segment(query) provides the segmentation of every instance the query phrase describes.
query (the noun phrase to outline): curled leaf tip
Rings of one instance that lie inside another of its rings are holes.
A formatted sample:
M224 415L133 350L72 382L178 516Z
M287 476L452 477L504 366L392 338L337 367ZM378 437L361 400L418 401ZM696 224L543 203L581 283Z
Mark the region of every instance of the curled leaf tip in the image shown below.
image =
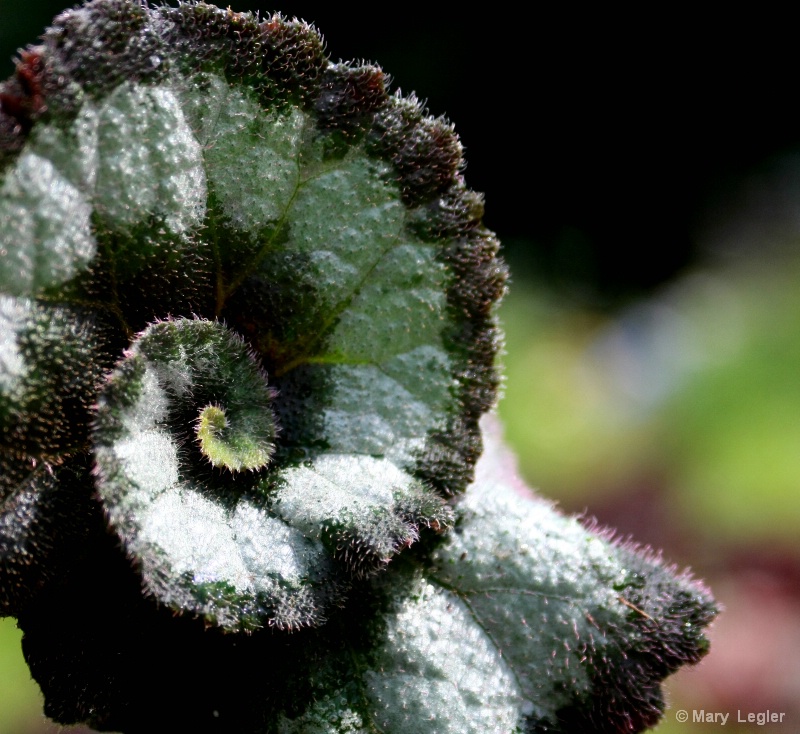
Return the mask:
M274 445L270 440L274 434L274 420L270 412L264 411L252 421L250 426L238 426L231 423L224 408L214 405L208 405L201 410L197 420L196 433L202 454L216 467L222 467L233 472L265 468L274 452Z

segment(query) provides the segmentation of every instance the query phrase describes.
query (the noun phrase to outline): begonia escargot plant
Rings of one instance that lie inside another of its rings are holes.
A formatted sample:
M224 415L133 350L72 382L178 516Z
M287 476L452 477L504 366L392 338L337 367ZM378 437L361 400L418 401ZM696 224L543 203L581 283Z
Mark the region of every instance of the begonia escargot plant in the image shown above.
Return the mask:
M697 661L708 649L703 630L717 612L706 589L645 551L619 544L519 492L504 452L482 416L494 406L498 381L496 306L506 283L494 236L481 225L483 199L465 186L461 146L449 122L428 116L414 97L390 95L378 66L329 62L317 31L301 21L236 13L199 2L155 8L134 0L95 0L58 16L38 44L21 52L15 74L0 89L0 614L17 617L30 670L44 692L47 715L64 724L83 722L106 732L205 731L301 734L636 732L654 724L664 710L660 682L680 665Z

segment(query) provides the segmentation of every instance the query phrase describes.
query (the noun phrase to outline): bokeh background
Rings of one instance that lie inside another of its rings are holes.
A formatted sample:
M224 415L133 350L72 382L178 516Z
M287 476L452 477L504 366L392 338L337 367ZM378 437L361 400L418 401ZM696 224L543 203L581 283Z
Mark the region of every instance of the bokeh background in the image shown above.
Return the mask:
M699 734L715 726L691 723L692 710L730 714L725 732L800 732L800 245L800 126L796 26L790 18L749 7L738 16L728 7L717 16L657 6L612 9L607 5L528 4L522 11L495 1L475 12L460 3L332 3L286 0L280 5L241 0L233 10L276 10L311 21L324 33L331 58L377 60L394 78L393 86L427 101L431 113L452 119L466 148L468 184L487 195L486 224L501 236L513 281L500 313L507 331L504 395L498 409L527 481L567 512L593 517L644 544L663 549L665 557L705 579L726 609L712 629L712 653L698 666L675 675L668 683L669 708L657 734ZM0 734L44 734L63 730L43 720L38 690L27 673L13 620L0 620ZM0 79L12 73L15 49L33 41L63 5L59 0L0 0ZM767 710L785 713L783 725L738 724L736 719ZM689 724L675 721L680 709L690 711Z

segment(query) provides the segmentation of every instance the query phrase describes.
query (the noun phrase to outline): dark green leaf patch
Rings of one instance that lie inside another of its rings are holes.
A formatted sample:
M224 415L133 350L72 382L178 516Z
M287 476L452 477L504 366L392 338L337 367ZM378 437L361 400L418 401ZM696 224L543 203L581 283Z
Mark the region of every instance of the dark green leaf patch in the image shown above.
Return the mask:
M62 455L85 450L89 436L90 412L105 365L102 340L91 322L72 310L39 306L29 300L0 296L0 441L0 453L31 457L39 461L56 460Z
M83 558L89 546L87 539L92 533L103 532L100 508L91 496L90 467L86 466L85 457L68 460L58 467L4 454L0 456L0 615L22 615L42 592L68 578L74 565Z

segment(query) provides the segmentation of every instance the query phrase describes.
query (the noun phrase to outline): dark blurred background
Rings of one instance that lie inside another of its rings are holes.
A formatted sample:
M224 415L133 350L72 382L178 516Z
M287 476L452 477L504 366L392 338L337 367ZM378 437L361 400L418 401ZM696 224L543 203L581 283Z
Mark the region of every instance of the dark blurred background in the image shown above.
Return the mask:
M790 18L755 9L699 13L657 5L618 9L603 5L528 4L521 9L495 1L475 12L460 3L345 4L287 0L277 7L252 0L233 5L233 10L279 11L311 21L324 35L331 58L378 61L399 88L426 100L431 113L452 119L466 148L468 185L486 194L486 224L498 233L513 274L510 294L500 312L507 329L505 398L499 408L526 479L569 512L582 512L652 545L707 580L727 610L713 630L712 654L697 669L677 675L670 684L671 706L659 733L697 733L709 727L676 723L674 712L681 708L731 713L728 731L800 731L800 329L800 126L796 27ZM28 702L19 710L0 702L0 732L45 732L30 682L5 683L26 676L12 622L0 628L0 686L22 691L0 700ZM62 6L58 0L0 0L0 79L12 72L15 49L33 41ZM735 723L737 712L785 711L783 726L749 727Z

